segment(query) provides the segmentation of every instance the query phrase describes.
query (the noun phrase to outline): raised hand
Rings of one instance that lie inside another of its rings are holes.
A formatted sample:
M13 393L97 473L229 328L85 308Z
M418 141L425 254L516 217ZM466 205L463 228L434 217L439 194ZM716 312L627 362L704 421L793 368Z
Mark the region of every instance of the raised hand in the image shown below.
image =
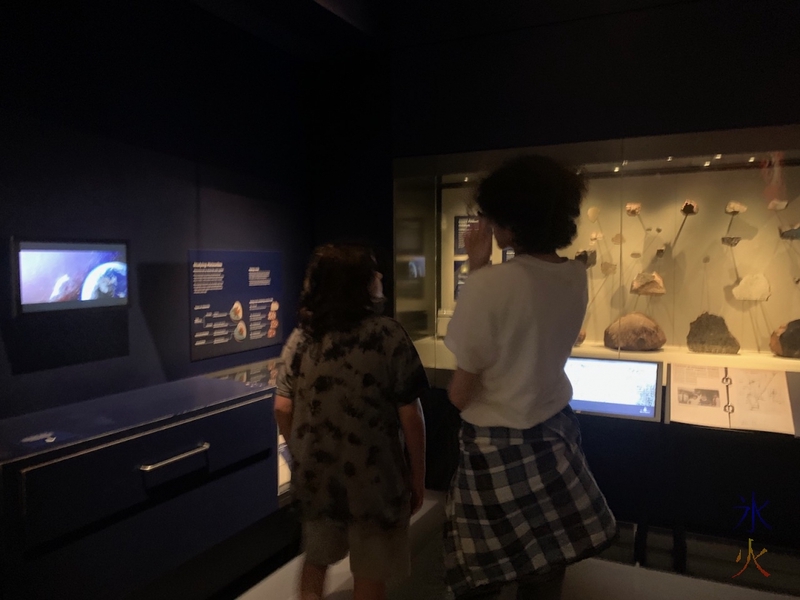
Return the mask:
M479 217L478 223L471 225L469 230L465 235L465 245L469 259L469 265L470 271L477 269L489 264L492 251L492 227L485 217Z

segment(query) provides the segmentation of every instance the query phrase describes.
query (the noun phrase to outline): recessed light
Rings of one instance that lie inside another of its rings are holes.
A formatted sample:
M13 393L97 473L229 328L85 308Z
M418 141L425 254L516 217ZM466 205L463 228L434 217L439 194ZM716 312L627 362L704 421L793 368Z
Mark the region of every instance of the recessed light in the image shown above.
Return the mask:
M716 154L714 158L718 160L722 158L722 154Z
M704 166L705 167L706 167L710 166L711 162L709 161L705 161Z
M620 171L620 167L618 166L616 167L614 167L614 172L618 172Z
M468 179L470 178L466 177L464 178L464 182L468 182Z
M748 162L753 163L755 161L755 157L753 156L751 156L748 161Z
M667 159L667 161L672 161L673 159L672 155L671 157L670 155Z

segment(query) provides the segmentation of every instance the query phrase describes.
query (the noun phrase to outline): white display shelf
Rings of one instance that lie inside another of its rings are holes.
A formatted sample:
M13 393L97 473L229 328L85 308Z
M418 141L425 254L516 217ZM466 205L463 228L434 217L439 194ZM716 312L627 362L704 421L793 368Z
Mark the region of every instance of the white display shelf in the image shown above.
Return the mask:
M800 359L778 357L769 352L740 351L738 355L697 353L688 351L685 347L667 346L657 351L645 352L635 352L611 350L599 344L586 343L573 349L572 356L586 358L620 359L685 365L758 369L791 372L800 372ZM444 345L443 339L430 336L415 341L415 345L425 368L447 370L455 370L456 366L455 356ZM667 385L667 368L663 372L663 384Z

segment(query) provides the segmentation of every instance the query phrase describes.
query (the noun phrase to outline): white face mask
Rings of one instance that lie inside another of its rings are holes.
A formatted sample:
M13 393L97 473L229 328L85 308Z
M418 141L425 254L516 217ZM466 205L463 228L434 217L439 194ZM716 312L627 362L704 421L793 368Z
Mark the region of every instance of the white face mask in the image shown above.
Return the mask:
M373 279L369 287L369 292L371 300L371 304L370 308L374 314L382 314L385 307L385 297L383 293L382 274L375 270Z
M382 282L382 274L375 270L373 279L369 287L369 293L374 302L375 299L382 300L384 299L383 289Z
M371 304L370 308L373 313L379 315L383 314L385 308L386 298L382 296L380 298L374 297L371 300Z

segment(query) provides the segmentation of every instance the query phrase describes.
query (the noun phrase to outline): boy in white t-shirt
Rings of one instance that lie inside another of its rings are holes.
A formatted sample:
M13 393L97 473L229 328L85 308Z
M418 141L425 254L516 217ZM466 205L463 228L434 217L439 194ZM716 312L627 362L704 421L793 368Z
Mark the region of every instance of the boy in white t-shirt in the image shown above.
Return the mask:
M463 287L444 342L457 359L457 369L449 388L450 401L462 411L461 458L448 504L445 544L448 589L455 598L558 598L566 565L596 554L609 545L616 534L616 522L587 465L581 449L579 423L569 407L573 389L563 369L584 319L587 302L587 284L584 264L556 254L575 238L585 185L581 176L546 157L524 156L509 161L480 183L476 199L481 220L466 238L471 274ZM493 234L501 248L513 247L516 257L507 263L488 267Z

